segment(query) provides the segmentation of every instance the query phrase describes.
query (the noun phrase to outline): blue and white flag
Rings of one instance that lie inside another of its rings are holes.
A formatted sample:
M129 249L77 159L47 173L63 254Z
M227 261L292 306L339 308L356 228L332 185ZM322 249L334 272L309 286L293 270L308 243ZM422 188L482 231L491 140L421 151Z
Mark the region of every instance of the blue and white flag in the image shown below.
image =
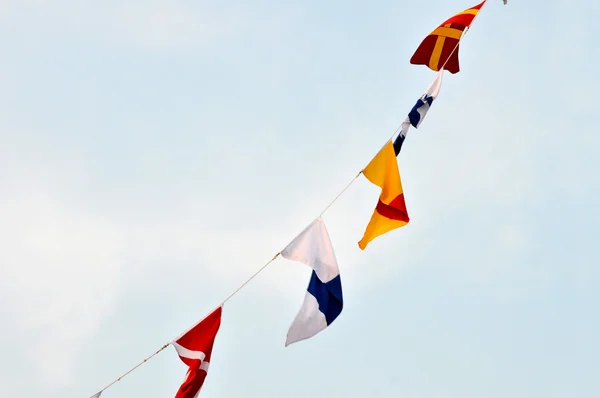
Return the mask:
M320 216L314 221L291 242L281 253L282 257L289 260L301 262L311 267L313 270L303 304L288 331L285 346L314 336L332 323L342 311L343 305L342 289L338 266L335 254L323 220Z
M402 124L400 133L394 142L394 147L396 155L398 155L404 141L409 128L411 125L416 128L418 128L425 117L434 100L438 96L442 81L443 69L438 72L436 77L421 97L417 101Z

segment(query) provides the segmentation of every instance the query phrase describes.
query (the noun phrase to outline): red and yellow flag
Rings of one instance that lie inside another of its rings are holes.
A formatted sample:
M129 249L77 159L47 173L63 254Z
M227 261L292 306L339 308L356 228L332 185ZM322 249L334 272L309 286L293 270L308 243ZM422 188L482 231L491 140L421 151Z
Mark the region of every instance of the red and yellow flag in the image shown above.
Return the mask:
M461 12L448 19L426 37L421 43L411 58L410 63L425 65L435 71L439 71L442 67L452 73L456 73L460 71L458 54L459 50L458 46L462 35L466 28L468 28L486 0L481 3Z
M409 222L399 170L393 145L391 139L371 161L363 171L364 176L372 183L380 187L381 191L378 203L374 211L363 237L358 243L359 246L363 251L371 240L394 229L399 228L405 225Z

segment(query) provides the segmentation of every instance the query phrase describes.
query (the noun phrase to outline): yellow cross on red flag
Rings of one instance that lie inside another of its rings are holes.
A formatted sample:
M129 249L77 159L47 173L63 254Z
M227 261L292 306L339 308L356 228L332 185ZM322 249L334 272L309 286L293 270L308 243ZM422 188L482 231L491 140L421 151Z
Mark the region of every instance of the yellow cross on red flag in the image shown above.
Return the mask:
M463 33L470 25L486 1L486 0L475 6L465 10L453 16L444 22L427 36L421 43L411 58L410 63L425 65L434 71L438 71L443 68L454 74L460 71L458 54L459 50L458 46Z

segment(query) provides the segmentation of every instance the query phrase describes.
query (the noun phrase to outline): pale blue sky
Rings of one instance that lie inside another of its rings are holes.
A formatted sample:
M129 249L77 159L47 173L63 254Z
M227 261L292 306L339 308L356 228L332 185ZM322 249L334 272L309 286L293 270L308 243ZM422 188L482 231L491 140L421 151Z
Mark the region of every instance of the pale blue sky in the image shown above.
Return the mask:
M5 343L0 364L0 397L87 398L205 315L308 224L383 145L436 74L425 67L410 65L408 60L424 36L449 16L478 2L434 0L426 3L391 1L140 1L0 1L0 339ZM445 75L440 94L419 130L411 129L399 159L411 224L374 240L364 253L356 247L377 201L378 189L361 177L324 217L341 267L345 309L332 326L312 339L284 348L286 332L301 304L310 275L309 267L279 259L226 305L202 398L273 397L540 398L600 396L599 254L596 227L600 220L600 183L595 93L600 87L597 75L598 2L535 2L490 0L460 46L461 73ZM187 371L171 347L104 393L103 398L173 396Z

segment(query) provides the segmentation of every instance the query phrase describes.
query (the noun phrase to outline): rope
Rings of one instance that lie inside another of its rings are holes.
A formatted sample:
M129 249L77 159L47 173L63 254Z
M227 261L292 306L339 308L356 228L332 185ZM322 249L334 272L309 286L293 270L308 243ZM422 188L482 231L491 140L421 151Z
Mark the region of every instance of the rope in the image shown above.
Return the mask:
M243 288L263 271L280 256L281 252L278 252L268 261L229 295L226 299L221 302L221 306L223 305L237 294ZM154 353L123 374L91 397L92 398L101 396L100 394L118 382L123 378L135 370L169 346L173 342L169 342L163 346ZM329 209L346 191L358 178L363 173L364 167L338 194L324 209L319 215L319 217L323 216ZM457 50L460 42L469 30L468 26L463 33L452 51L440 69L443 70L453 53ZM402 122L399 126L386 142L386 143L394 137L402 129ZM486 4L487 0L482 6L478 13L474 17L471 23L471 26L479 14Z
M483 5L482 6L472 20L470 26L467 27L466 28L461 35L457 43L448 57L439 70L443 70L445 66L450 59L451 57L458 48L460 42L464 37L470 29L470 28L473 24L487 3L487 0L483 3Z
M95 394L90 398L98 397L103 392L145 363L170 345L172 341L163 346L154 353L126 372ZM278 252L267 262L237 288L224 300L221 302L221 306L223 305L234 296L251 281L256 277L274 261L282 252ZM362 173L361 170L342 190L325 208L320 214L319 216L321 216L327 211ZM202 320L196 323L197 324L207 317L205 316Z
M101 396L100 395L100 394L113 385L132 372L152 358L159 353L169 346L172 343L168 343L164 345L154 353L142 361L112 382L91 397L92 398Z
M223 301L221 305L223 305L236 294L252 280L257 276L269 265L280 255L280 252L276 254L267 262L259 269L249 278L244 282L232 293L224 300Z

